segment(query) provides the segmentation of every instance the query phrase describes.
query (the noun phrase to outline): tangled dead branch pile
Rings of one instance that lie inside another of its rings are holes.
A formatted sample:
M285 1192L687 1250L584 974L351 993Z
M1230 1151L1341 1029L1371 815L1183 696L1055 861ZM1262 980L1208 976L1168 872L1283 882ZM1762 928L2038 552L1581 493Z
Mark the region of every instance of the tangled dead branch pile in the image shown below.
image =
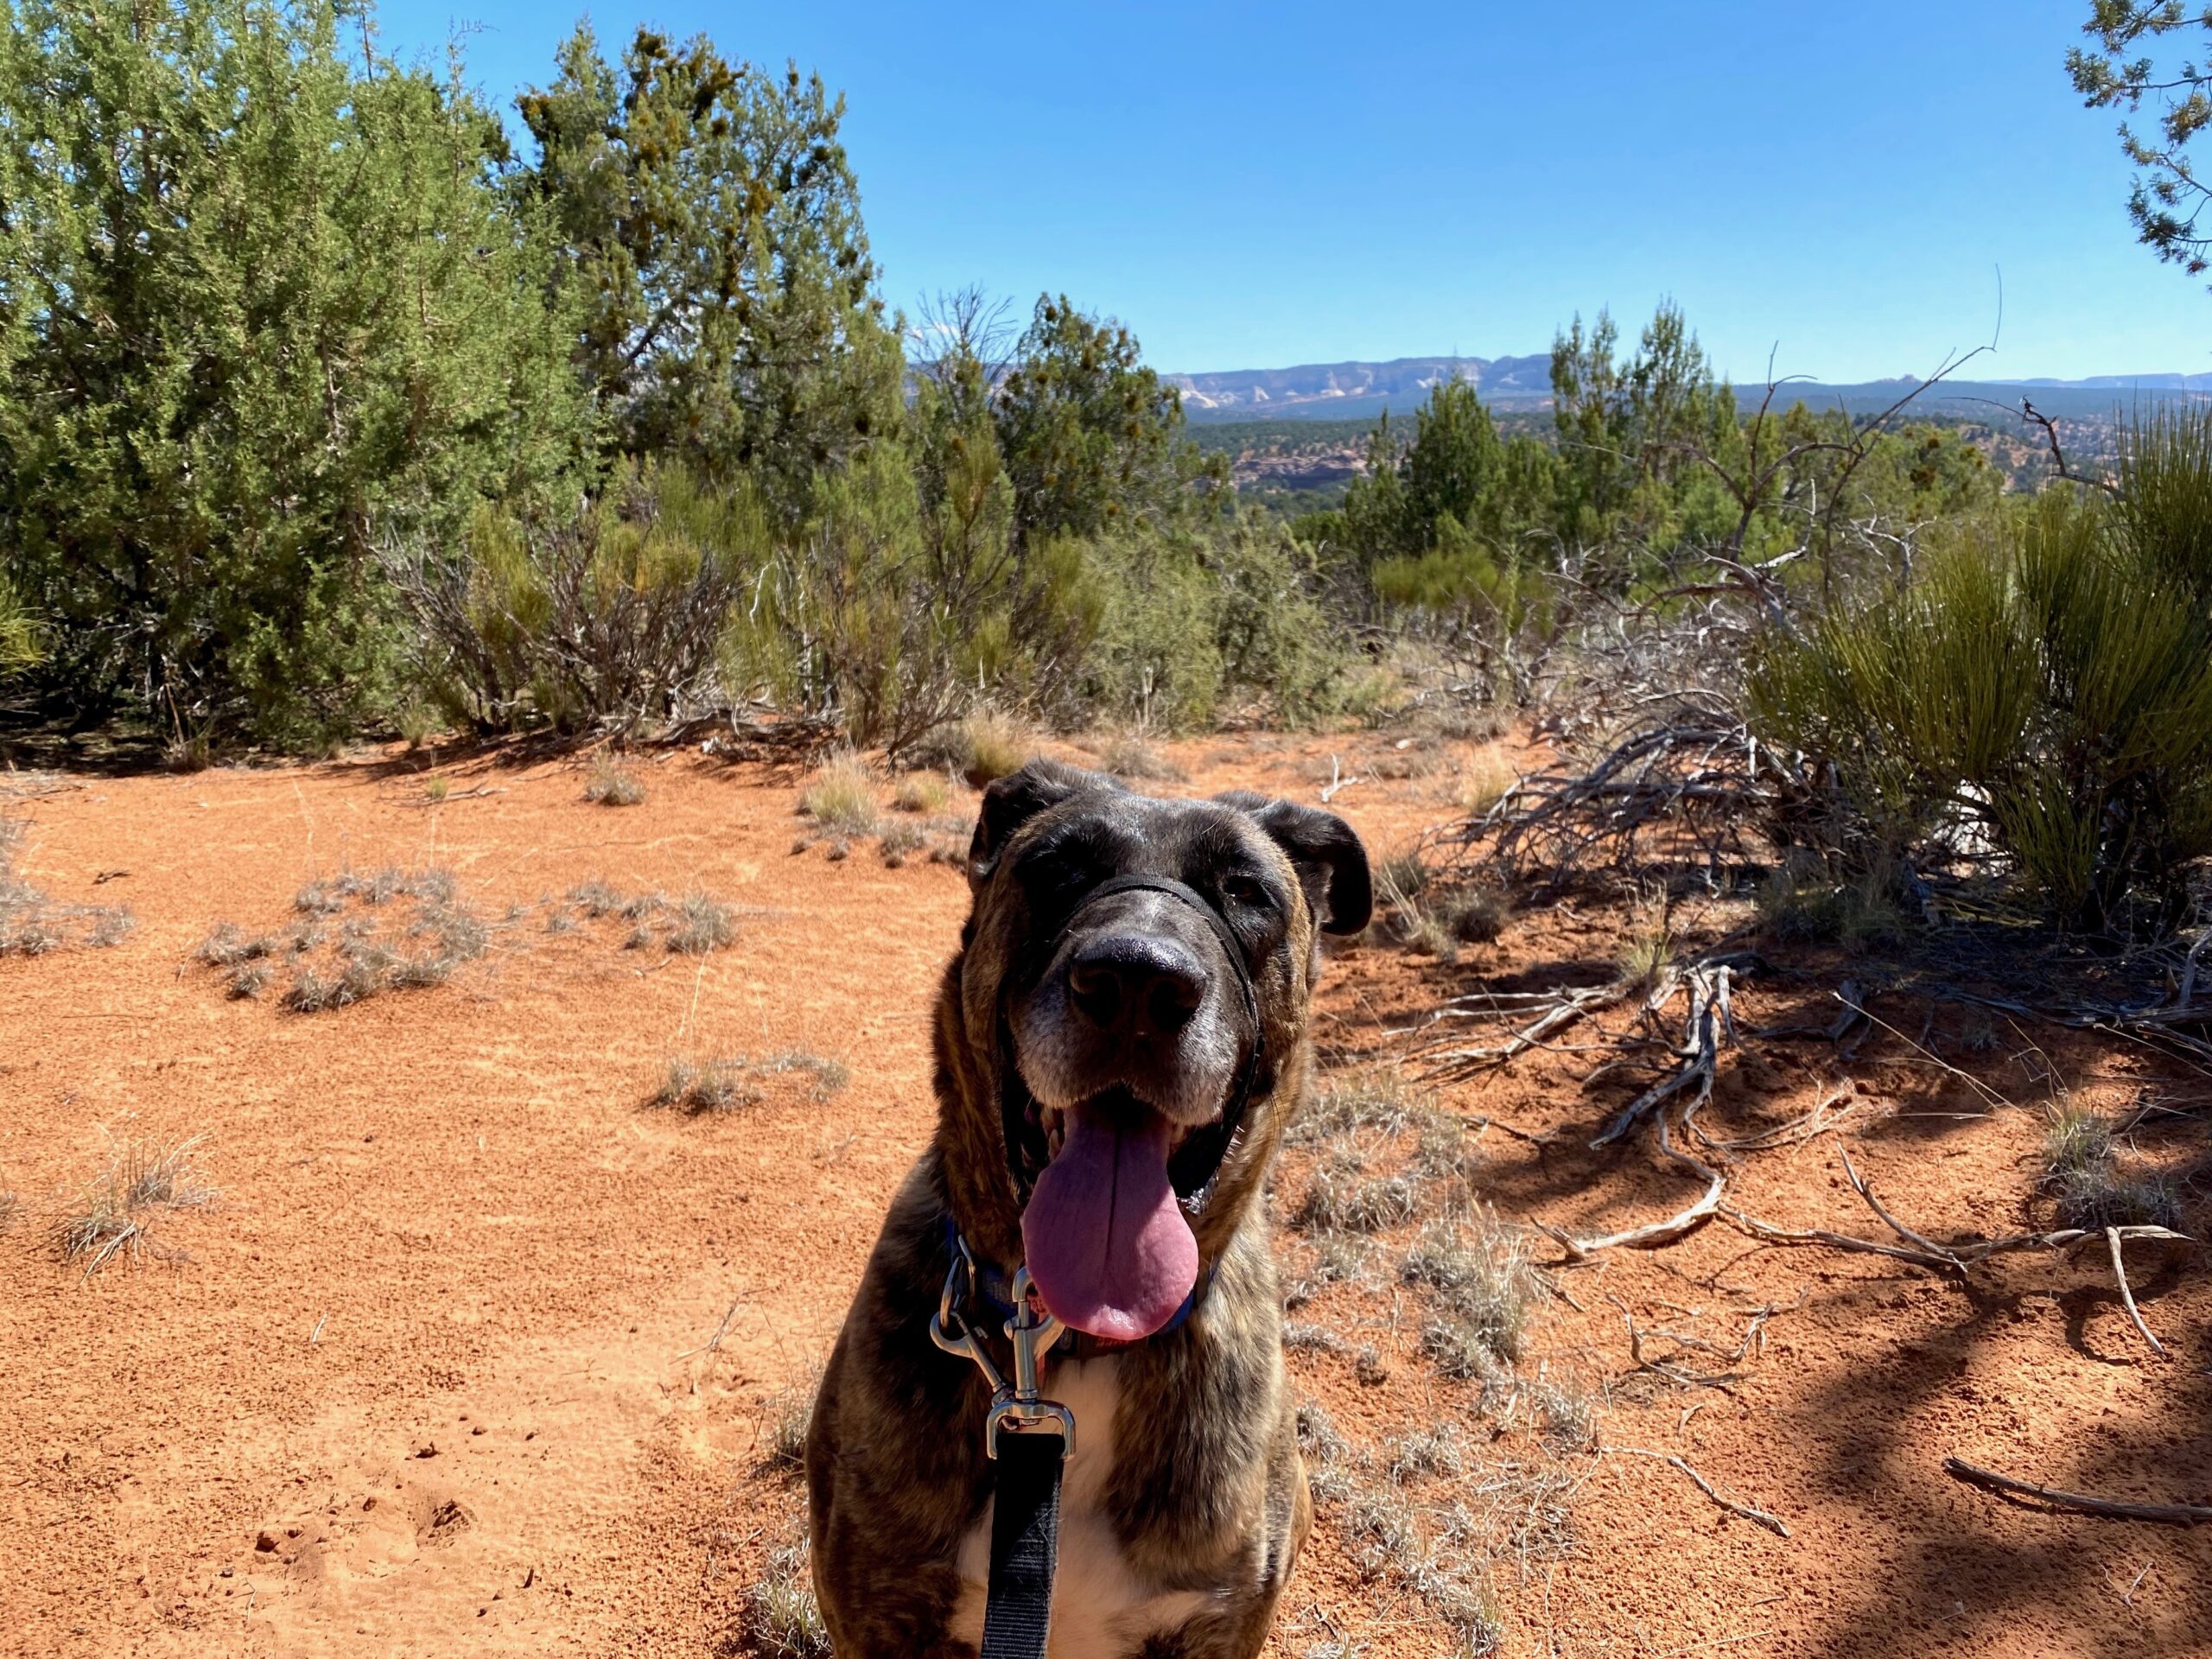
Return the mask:
M1424 842L1422 855L1440 868L1470 872L1479 864L1507 881L1556 889L1583 880L1627 881L1653 874L1684 874L1716 887L1722 871L1765 861L1762 831L1788 779L1783 757L1764 747L1742 721L1710 708L1686 708L1637 726L1584 766L1567 760L1520 779L1486 812L1440 827Z

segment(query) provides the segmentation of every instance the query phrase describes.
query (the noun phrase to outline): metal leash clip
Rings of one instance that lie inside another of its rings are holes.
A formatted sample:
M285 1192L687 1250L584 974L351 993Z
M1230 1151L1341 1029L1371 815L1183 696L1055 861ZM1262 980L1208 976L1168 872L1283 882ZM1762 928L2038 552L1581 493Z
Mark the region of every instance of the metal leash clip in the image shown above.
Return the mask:
M972 1293L976 1270L964 1241L956 1238L957 1251L950 1265L931 1326L931 1341L944 1352L966 1357L978 1367L991 1391L992 1402L986 1425L987 1455L996 1459L1001 1433L1058 1433L1063 1443L1063 1456L1073 1455L1075 1426L1073 1414L1064 1404L1039 1397L1039 1359L1066 1328L1038 1301L1027 1266L1017 1270L1012 1287L1014 1313L1003 1326L1014 1356L1014 1380L1010 1385L995 1365L985 1344L963 1313L962 1278Z
M1049 1351L1066 1327L1050 1313L1037 1297L1027 1266L1017 1269L1011 1288L1015 1312L1003 1326L1012 1348L1015 1374L1013 1389L997 1390L986 1425L987 1454L996 1459L1000 1433L1058 1433L1063 1443L1062 1456L1071 1457L1075 1448L1075 1419L1065 1404L1039 1397L1039 1356Z

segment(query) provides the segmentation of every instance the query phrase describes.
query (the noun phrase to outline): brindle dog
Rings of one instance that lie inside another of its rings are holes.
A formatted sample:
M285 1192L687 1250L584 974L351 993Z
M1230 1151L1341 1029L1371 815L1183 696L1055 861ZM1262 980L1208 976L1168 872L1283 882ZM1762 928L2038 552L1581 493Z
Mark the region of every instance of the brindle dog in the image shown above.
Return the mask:
M1074 1410L1076 1444L1064 1474L1052 1659L1221 1659L1258 1653L1312 1517L1282 1362L1280 1301L1262 1204L1263 1179L1286 1122L1308 1087L1309 1010L1321 932L1357 933L1371 913L1370 873L1358 837L1335 815L1247 793L1179 802L1135 795L1103 776L1039 760L987 791L969 855L972 910L943 982L935 1024L937 1135L896 1197L822 1382L806 1451L815 1584L839 1659L975 1655L984 1617L994 1467L983 1446L988 1392L976 1366L933 1345L930 1328L958 1236L1001 1285L1027 1257L1049 1311L1089 1334L1046 1362L1041 1392ZM1105 883L1127 877L1166 878L1170 889Z

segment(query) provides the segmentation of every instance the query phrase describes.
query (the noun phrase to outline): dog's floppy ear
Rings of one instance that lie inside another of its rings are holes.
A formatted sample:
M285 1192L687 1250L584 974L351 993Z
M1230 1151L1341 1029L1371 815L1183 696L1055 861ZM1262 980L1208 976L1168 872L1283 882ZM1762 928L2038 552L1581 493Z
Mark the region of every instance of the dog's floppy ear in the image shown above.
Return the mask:
M1027 820L1080 792L1101 790L1119 790L1121 786L1103 775L1046 758L1037 758L1014 772L994 780L985 790L968 857L970 887L978 887L990 875L1010 839Z
M1363 845L1349 823L1334 813L1239 790L1216 797L1217 801L1243 811L1259 823L1292 860L1322 931L1345 936L1358 934L1369 925L1372 912L1372 887L1369 861Z

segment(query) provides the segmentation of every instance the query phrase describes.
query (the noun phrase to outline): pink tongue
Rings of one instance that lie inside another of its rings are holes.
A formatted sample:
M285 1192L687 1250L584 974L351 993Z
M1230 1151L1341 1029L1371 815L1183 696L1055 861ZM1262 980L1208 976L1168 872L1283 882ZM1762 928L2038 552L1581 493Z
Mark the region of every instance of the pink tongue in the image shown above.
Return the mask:
M1135 1122L1077 1107L1071 1111L1062 1150L1040 1175L1022 1218L1027 1266L1047 1309L1077 1330L1109 1339L1135 1340L1151 1335L1174 1317L1196 1283L1198 1246L1167 1178L1170 1126L1156 1114L1146 1111Z

